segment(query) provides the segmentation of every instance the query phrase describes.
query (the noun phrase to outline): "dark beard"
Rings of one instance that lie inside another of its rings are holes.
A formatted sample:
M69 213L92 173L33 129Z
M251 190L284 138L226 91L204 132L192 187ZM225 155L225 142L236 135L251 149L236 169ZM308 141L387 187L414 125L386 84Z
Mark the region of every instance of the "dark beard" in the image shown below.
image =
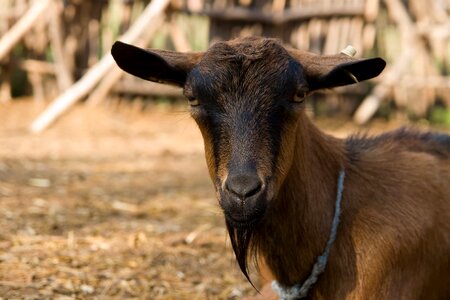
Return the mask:
M256 233L254 227L244 227L246 228L233 227L232 223L225 218L226 224L230 239L231 243L233 249L239 266L242 272L251 285L255 287L249 276L249 269L248 260L250 256L256 257L256 255L251 255L256 253L255 243L251 241Z

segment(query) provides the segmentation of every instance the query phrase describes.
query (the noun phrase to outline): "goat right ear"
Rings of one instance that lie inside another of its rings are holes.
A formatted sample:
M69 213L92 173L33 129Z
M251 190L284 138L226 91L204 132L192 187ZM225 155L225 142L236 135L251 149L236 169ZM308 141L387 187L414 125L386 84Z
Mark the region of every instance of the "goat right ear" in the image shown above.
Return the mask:
M345 54L331 55L319 55L304 51L291 49L288 51L302 66L306 75L310 90L311 91L347 85L370 79L379 75L385 67L386 63L383 59L379 58L361 59L356 59Z
M160 50L147 50L118 41L114 43L111 53L117 64L124 71L145 80L174 85L182 87L185 83L187 75L194 66L199 62L204 53L182 53L174 51Z

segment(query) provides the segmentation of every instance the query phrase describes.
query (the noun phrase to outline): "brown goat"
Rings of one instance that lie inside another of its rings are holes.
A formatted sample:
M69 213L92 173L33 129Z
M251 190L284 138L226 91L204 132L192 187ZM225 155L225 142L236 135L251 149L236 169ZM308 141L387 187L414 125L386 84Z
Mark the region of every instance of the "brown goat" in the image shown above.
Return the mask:
M283 47L277 40L262 38L244 38L215 44L205 53L181 53L157 50L146 51L117 41L111 52L122 69L143 79L180 86L190 103L192 116L198 124L204 139L207 163L224 215L236 258L243 273L248 278L248 258L256 257L265 284L275 279L282 287L289 287L305 281L329 240L337 204L338 176L345 173L340 220L325 269L308 293L309 299L450 299L450 135L419 132L403 129L375 137L356 136L343 140L324 134L305 116L304 97L315 90L345 85L375 77L384 69L385 62L379 58L357 60L346 55L321 56ZM275 297L267 284L260 297Z

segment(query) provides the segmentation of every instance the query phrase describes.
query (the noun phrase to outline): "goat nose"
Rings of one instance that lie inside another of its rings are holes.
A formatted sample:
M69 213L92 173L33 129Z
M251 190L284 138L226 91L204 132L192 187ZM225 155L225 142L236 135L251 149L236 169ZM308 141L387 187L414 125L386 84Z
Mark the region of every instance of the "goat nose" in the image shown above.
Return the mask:
M252 196L256 194L260 191L262 187L262 183L258 176L251 175L234 175L227 178L225 186L226 190L234 194L240 198L247 198Z

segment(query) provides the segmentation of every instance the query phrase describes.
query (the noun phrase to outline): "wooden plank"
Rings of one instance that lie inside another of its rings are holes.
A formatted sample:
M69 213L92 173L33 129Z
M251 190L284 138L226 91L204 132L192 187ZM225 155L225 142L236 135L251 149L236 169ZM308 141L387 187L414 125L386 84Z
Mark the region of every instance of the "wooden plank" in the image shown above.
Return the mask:
M363 48L362 41L363 32L364 20L362 17L354 17L351 21L350 31L350 35L349 40L350 38L350 43L354 48L358 50L357 56L361 56L365 49Z
M332 55L338 53L339 49L338 45L339 25L339 19L335 18L333 18L329 21L328 30L328 34L327 34L323 52L323 54L328 55Z
M307 20L313 18L345 17L360 16L364 14L365 8L363 4L358 3L346 6L334 6L327 10L312 6L302 7L294 7L286 9L282 12L274 13L262 12L242 7L233 7L225 9L211 9L200 12L201 15L205 15L216 20L229 21L241 21L261 23L266 23L276 25L281 25L288 22L294 21ZM190 13L187 10L183 12Z
M350 28L351 30L350 23L350 19L348 18L342 18L340 21L340 31L339 36L338 49L343 49L348 45L350 44Z
M364 17L365 18L367 22L374 22L376 19L378 15L379 11L380 0L366 0L366 3Z
M317 53L320 53L321 49L321 42L320 38L321 34L322 22L320 19L311 19L309 23L308 30L308 34L310 43L309 47L309 51Z
M278 13L284 11L286 4L286 0L273 0L272 7L272 12L274 13Z

